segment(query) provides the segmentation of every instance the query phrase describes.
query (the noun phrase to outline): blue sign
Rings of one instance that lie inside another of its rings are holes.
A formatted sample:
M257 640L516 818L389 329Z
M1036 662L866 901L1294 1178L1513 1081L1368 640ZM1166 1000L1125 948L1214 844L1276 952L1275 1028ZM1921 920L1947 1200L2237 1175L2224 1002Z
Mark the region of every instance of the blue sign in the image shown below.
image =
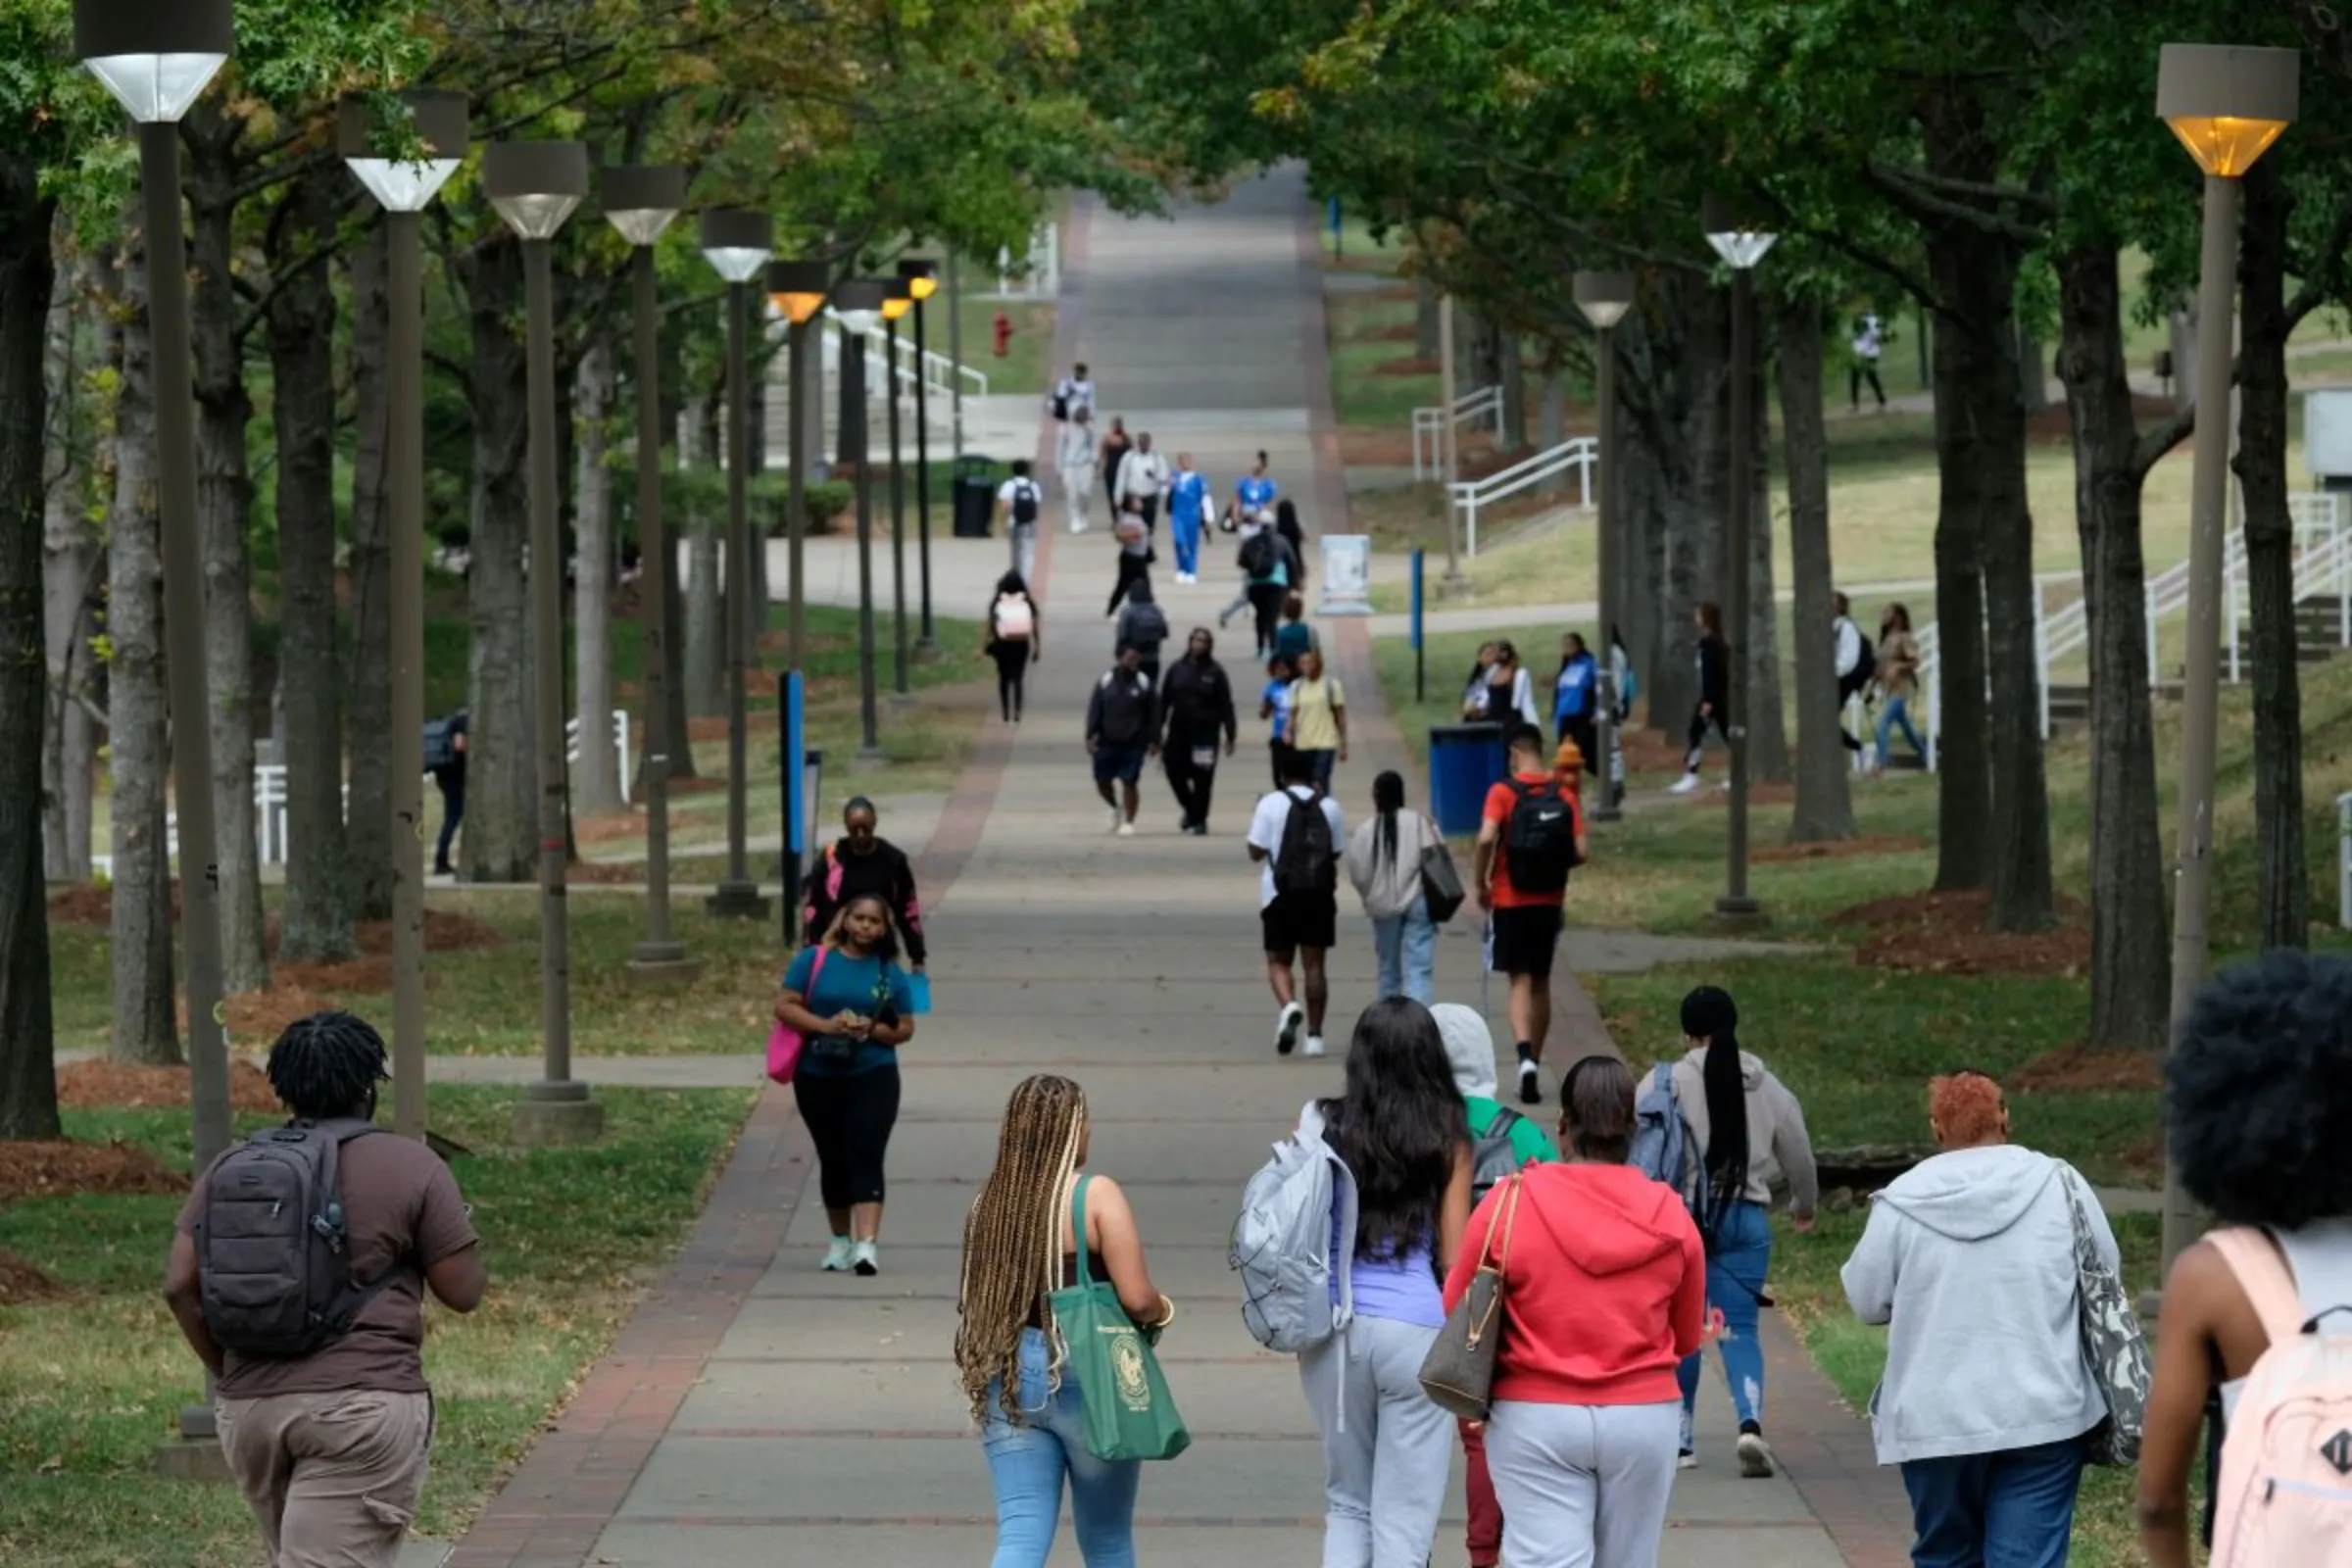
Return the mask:
M785 674L783 783L785 794L785 818L790 841L787 849L795 863L806 863L812 835L812 813L814 803L805 777L805 691L802 672L796 669Z
M1424 647L1425 550L1417 549L1411 553L1410 596L1410 646L1417 651Z

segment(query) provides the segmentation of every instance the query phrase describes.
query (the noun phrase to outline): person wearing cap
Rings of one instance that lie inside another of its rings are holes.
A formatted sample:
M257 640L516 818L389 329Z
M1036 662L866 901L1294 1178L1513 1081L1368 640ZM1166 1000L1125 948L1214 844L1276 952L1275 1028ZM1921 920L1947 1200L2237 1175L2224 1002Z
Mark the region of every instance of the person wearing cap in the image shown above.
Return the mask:
M1581 804L1581 785L1585 760L1584 753L1574 740L1563 740L1555 752L1553 769L1554 780L1563 792L1577 797Z

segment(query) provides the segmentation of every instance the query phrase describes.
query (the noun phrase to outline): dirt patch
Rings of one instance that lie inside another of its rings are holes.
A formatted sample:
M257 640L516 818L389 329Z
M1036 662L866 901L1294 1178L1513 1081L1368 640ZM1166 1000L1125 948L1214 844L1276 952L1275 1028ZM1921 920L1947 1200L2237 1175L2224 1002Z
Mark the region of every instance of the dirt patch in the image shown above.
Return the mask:
M1366 332L1354 334L1358 341L1415 342L1418 336L1417 323L1407 321L1391 323Z
M624 862L616 863L580 861L566 867L566 882L578 884L621 885L640 883L645 880L645 868L642 862Z
M62 1067L57 1075L60 1103L70 1106L149 1109L182 1108L190 1104L190 1072L185 1066L141 1066L93 1059ZM248 1061L230 1062L230 1102L235 1111L276 1114L282 1107L263 1071Z
M2140 1091L2161 1089L2163 1082L2162 1057L2155 1054L2136 1052L2101 1052L2078 1045L2053 1051L2023 1064L2004 1079L2005 1088L2020 1092L2052 1091Z
M573 827L575 841L582 845L612 842L641 836L645 830L645 818L634 811L622 811L594 816L575 817Z
M683 795L694 795L719 793L725 790L727 782L723 776L671 777L667 782L668 793L673 798Z
M428 952L489 951L506 946L507 939L499 930L475 918L456 911L427 908L423 918L424 946ZM365 922L357 930L361 952L368 955L388 955L392 948L392 929L389 922Z
M1750 858L1757 862L1779 862L1850 858L1914 852L1928 848L1926 840L1912 836L1890 835L1871 835L1834 842L1780 845L1754 851Z
M63 1142L0 1142L0 1203L35 1197L59 1197L84 1193L122 1195L185 1193L190 1185L187 1176L165 1167L149 1151L118 1142L97 1144Z
M30 1263L12 1253L0 1250L0 1306L37 1304L66 1298L71 1293Z
M1370 373L1385 376L1429 375L1438 373L1442 368L1438 360L1413 356L1408 356L1378 363L1370 368Z
M1833 917L1836 924L1860 927L1871 933L1855 950L1857 963L1903 972L2078 976L2088 971L2090 942L2083 909L2078 901L2060 899L2057 927L2039 933L2005 933L1985 929L1990 893L1981 890L1949 893L1927 892L1886 898L1849 908Z
M249 1040L273 1041L287 1026L314 1013L338 1008L341 998L289 982L280 969L270 990L234 995L223 1002L225 1023L233 1036ZM376 989L389 989L389 963L384 959L383 982ZM186 1024L183 1005L181 1016L182 1029Z

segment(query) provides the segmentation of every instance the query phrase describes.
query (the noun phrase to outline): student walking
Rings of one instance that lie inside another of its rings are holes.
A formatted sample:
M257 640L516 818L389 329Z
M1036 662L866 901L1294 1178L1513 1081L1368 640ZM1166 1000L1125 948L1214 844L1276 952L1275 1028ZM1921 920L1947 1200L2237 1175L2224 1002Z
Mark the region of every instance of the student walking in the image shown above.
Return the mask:
M1295 661L1298 673L1289 695L1289 732L1291 749L1307 758L1316 789L1328 795L1335 765L1348 758L1348 732L1345 690L1338 678L1325 674L1321 653L1310 648Z
M1213 509L1207 479L1194 468L1194 454L1181 451L1167 490L1172 539L1176 554L1176 581L1187 585L1198 582L1200 544Z
M281 1033L269 1054L266 1076L302 1142L239 1142L199 1173L178 1214L166 1267L165 1296L186 1343L211 1376L221 1456L259 1525L265 1559L275 1564L394 1568L426 1478L434 1427L433 1402L421 1356L425 1294L458 1314L474 1311L488 1282L470 1214L447 1163L424 1144L374 1126L379 1085L388 1078L384 1042L374 1028L349 1012L328 1011L299 1019ZM307 1274L332 1294L286 1302L284 1277L304 1279L314 1241L297 1165L338 1199L340 1279L314 1259ZM320 1313L349 1317L340 1331L315 1334ZM277 1198L266 1216L255 1199Z
M1911 615L1904 604L1892 603L1883 612L1879 646L1875 662L1880 710L1876 741L1876 762L1882 769L1890 759L1890 736L1898 727L1925 767L1928 762L1928 752L1912 722L1908 709L1916 697L1921 649L1911 630Z
M1034 576L1037 527L1044 506L1044 491L1031 476L1031 466L1027 460L1016 460L1011 466L1011 476L998 489L999 517L1006 531L1011 558L1010 570L1025 580Z
M1091 696L1084 729L1097 790L1108 808L1108 828L1119 837L1133 837L1140 805L1139 783L1145 760L1157 746L1158 722L1156 685L1144 671L1141 651L1123 646L1113 666L1099 679Z
M1550 985L1570 871L1589 858L1590 849L1582 804L1572 790L1563 789L1546 763L1542 734L1533 724L1517 723L1506 729L1510 776L1491 787L1485 803L1475 855L1475 881L1480 907L1489 912L1493 970L1508 977L1508 1012L1515 1038L1521 1102L1530 1105L1542 1102L1540 1067L1550 1022Z
M1261 523L1245 523L1236 562L1245 581L1240 600L1220 612L1220 625L1244 603L1253 612L1258 652L1261 657L1276 650L1277 627L1290 577L1283 542L1271 526Z
M1060 431L1056 445L1056 467L1062 483L1068 530L1073 534L1084 533L1091 525L1091 496L1097 468L1097 441L1091 409L1080 405Z
M1129 502L1117 515L1113 534L1118 543L1117 575L1103 614L1107 616L1115 613L1136 583L1146 576L1153 554L1149 531L1139 503Z
M1729 746L1729 704L1730 652L1724 635L1721 609L1710 601L1697 605L1692 615L1699 634L1695 654L1700 694L1690 722L1685 775L1672 786L1672 794L1688 794L1700 789L1705 736L1710 725Z
M1001 710L1004 722L1018 723L1022 715L1028 666L1042 660L1042 615L1020 573L1008 572L998 581L989 618L989 634L985 649L997 665Z
M1483 654L1480 677L1473 682L1465 701L1464 717L1471 721L1487 720L1509 726L1517 722L1541 727L1542 715L1536 702L1533 675L1520 661L1513 644L1508 639L1495 641Z
M451 853L465 815L468 721L467 711L461 708L439 721L440 735L437 742L428 729L426 751L427 767L443 802L442 821L435 849L434 874L455 876Z
M1479 1202L1494 1186L1527 1166L1560 1161L1561 1153L1551 1136L1533 1118L1521 1115L1499 1103L1493 1036L1480 1012L1461 1004L1443 1003L1432 1007L1458 1090L1463 1097L1473 1152L1473 1203ZM1494 1488L1486 1447L1486 1424L1464 1420L1456 1422L1465 1453L1466 1545L1471 1568L1497 1568L1504 1532L1503 1515Z
M886 1194L885 1156L901 1104L900 1051L914 1034L913 995L884 899L862 893L848 899L819 942L802 950L788 965L774 1008L775 1020L804 1036L805 1047L792 1082L796 1104L815 1146L821 1196L832 1237L821 1268L872 1277L879 1272L878 1242Z
M1256 452L1250 471L1237 482L1236 489L1227 511L1229 531L1255 523L1270 523L1280 488L1268 474L1268 455L1263 450Z
M1319 652L1319 639L1312 623L1305 619L1305 605L1302 597L1295 592L1285 595L1282 607L1282 621L1274 636L1273 651L1275 655L1295 662L1309 651Z
M1759 1058L1740 1050L1737 1036L1738 1011L1731 996L1717 987L1700 987L1685 997L1680 1014L1688 1051L1670 1071L1675 1097L1703 1161L1693 1207L1706 1247L1707 1298L1726 1323L1719 1348L1740 1430L1737 1450L1742 1476L1753 1479L1773 1475L1773 1455L1763 1434L1765 1367L1757 1327L1771 1262L1771 1180L1776 1171L1789 1187L1792 1223L1800 1232L1813 1229L1817 1198L1817 1171L1800 1104ZM1703 1358L1693 1351L1677 1368L1683 1402L1681 1459L1686 1468L1696 1464L1692 1428Z
M1860 318L1851 343L1852 357L1849 378L1849 409L1858 413L1860 392L1865 380L1873 391L1880 409L1886 409L1886 399L1879 373L1886 333L1881 319L1876 314L1866 314Z
M1239 738L1236 710L1230 678L1213 656L1214 636L1203 627L1191 632L1185 654L1168 671L1161 691L1161 755L1165 772L1182 813L1181 832L1196 836L1206 836L1221 735L1225 757L1232 758Z
M1097 393L1087 364L1075 364L1071 374L1057 382L1051 400L1052 413L1056 420L1065 424L1077 421L1081 416L1091 416L1096 402Z
M1430 845L1443 843L1435 826L1423 813L1406 808L1404 779L1396 771L1383 771L1373 780L1373 812L1349 838L1344 864L1373 925L1381 998L1403 996L1427 1005L1432 1002L1437 932L1421 886L1421 858Z
M1286 586L1292 591L1303 594L1307 582L1306 540L1294 503L1286 498L1277 502L1275 531L1282 544Z
M1628 649L1618 627L1613 622L1609 629L1609 654L1615 700L1610 752L1605 774L1613 805L1621 805L1625 796L1624 732L1631 719L1634 703L1639 694L1639 680Z
M1304 1030L1306 1056L1324 1055L1323 1026L1328 1003L1326 956L1335 940L1337 869L1346 836L1345 816L1336 802L1313 787L1311 764L1296 750L1281 752L1282 787L1259 799L1247 839L1250 859L1259 866L1261 932L1269 984L1279 1007L1275 1042L1278 1054L1291 1054Z
M1583 756L1597 758L1598 665L1580 633L1568 632L1562 638L1562 662L1554 680L1553 716L1556 738L1563 742L1574 742Z
M921 974L927 962L927 940L910 858L898 847L877 835L878 813L871 801L859 795L846 802L843 811L844 835L823 851L808 879L802 926L805 943L818 943L831 929L839 913L852 899L870 895L883 901L912 970Z
M1114 500L1122 509L1139 511L1149 531L1155 528L1161 506L1171 475L1165 457L1154 451L1151 432L1140 432L1134 445L1121 461L1114 490Z
M1871 644L1851 618L1849 601L1842 591L1833 594L1834 667L1837 673L1840 738L1846 750L1860 753L1863 743L1844 728L1844 711L1853 699L1869 689L1877 661Z
M1104 486L1112 514L1116 516L1121 511L1117 480L1125 458L1135 444L1126 429L1123 417L1113 416L1100 445L1097 462L1099 473Z
M997 1157L967 1216L963 1233L955 1357L968 1408L981 1431L996 1498L997 1538L991 1568L1046 1568L1056 1532L1066 1477L1078 1547L1088 1568L1134 1568L1133 1519L1142 1462L1096 1460L1088 1446L1083 1376L1073 1364L1051 1303L1052 1291L1075 1286L1082 1276L1108 1279L1131 1322L1155 1333L1172 1323L1176 1306L1152 1282L1132 1206L1112 1178L1086 1173L1092 1137L1083 1090L1068 1078L1037 1074L1015 1086L1002 1121ZM1072 1224L1073 1193L1083 1215L1082 1230Z
M1561 1133L1572 1162L1535 1164L1491 1191L1472 1215L1445 1284L1448 1310L1460 1301L1483 1255L1499 1259L1505 1299L1484 1447L1503 1519L1502 1545L1511 1568L1655 1568L1675 1468L1675 1361L1699 1349L1706 1328L1704 1249L1690 1214L1671 1190L1626 1164L1636 1127L1634 1080L1614 1057L1587 1057L1563 1081Z
M1164 613L1156 604L1149 575L1136 577L1129 587L1126 606L1119 612L1114 628L1114 650L1132 648L1140 655L1142 672L1156 685L1161 671L1160 650L1171 633Z
M1914 1562L1930 1565L2064 1563L2088 1434L2109 1417L2105 1397L2085 1363L2078 1296L2078 1224L2107 1267L2120 1273L2120 1253L2102 1206L2086 1183L2065 1162L2010 1144L2008 1111L1999 1085L1983 1073L1963 1071L1932 1080L1928 1097L1930 1128L1940 1152L1873 1196L1865 1235L1841 1273L1846 1296L1861 1322L1889 1327L1886 1372L1870 1410L1879 1463L1898 1466L1915 1514Z
M1277 657L1267 661L1267 682L1262 690L1259 716L1270 723L1269 751L1272 788L1281 790L1289 778L1287 759L1291 750L1289 722L1292 688L1297 676L1296 664Z
M1438 1281L1456 1261L1470 1205L1471 1156L1463 1103L1434 1019L1420 1003L1395 998L1376 1003L1360 1016L1350 1043L1343 1097L1317 1102L1327 1141L1350 1175L1356 1196L1354 1235L1343 1235L1334 1216L1334 1252L1347 1254L1341 1299L1353 1303L1348 1324L1298 1355L1302 1390L1321 1433L1326 1462L1324 1568L1422 1568L1430 1556L1448 1481L1453 1420L1427 1397L1419 1383L1420 1368L1446 1320Z

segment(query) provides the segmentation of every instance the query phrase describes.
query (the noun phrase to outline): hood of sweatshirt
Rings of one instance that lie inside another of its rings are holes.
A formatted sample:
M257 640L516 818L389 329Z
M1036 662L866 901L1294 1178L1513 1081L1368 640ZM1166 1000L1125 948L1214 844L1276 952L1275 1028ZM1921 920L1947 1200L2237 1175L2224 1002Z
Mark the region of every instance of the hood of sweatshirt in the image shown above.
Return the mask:
M1553 1248L1587 1276L1598 1280L1642 1271L1680 1251L1689 1223L1688 1210L1675 1191L1625 1165L1578 1163L1542 1166L1523 1188L1517 1226L1536 1226Z
M1961 1242L1978 1242L2005 1233L2026 1213L2062 1169L2058 1160L2027 1149L2003 1145L1947 1152L1921 1163L1875 1196L1874 1201L1885 1203L1939 1235Z
M1465 1098L1495 1098L1496 1087L1494 1041L1488 1024L1477 1010L1462 1004L1440 1003L1430 1009L1439 1029L1452 1070L1455 1086Z

